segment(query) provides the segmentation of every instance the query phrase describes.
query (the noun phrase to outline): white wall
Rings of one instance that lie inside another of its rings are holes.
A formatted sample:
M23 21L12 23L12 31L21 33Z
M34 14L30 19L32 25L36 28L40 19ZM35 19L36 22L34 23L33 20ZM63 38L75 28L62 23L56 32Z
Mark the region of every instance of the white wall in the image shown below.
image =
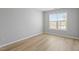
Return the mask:
M72 36L79 37L79 9L71 8L66 8L64 9L60 8L62 9L57 9L50 11L48 11L44 12L44 16L43 14L44 18L44 22L43 20L44 26L43 25L44 29L44 30L42 31L47 32L50 34L54 34L65 35L69 36L67 35ZM51 31L48 27L48 15L52 13L52 14L57 13L62 13L63 12L67 12L67 17L68 15L67 20L68 20L67 23L68 23L67 27L67 31L57 31L52 29Z
M29 8L21 9L23 8L19 9L14 8L12 9L6 8L4 9L0 8L0 46L6 44L20 39L23 38L30 36L35 34L42 33L42 12L38 11L34 9L30 9L32 8L28 9Z

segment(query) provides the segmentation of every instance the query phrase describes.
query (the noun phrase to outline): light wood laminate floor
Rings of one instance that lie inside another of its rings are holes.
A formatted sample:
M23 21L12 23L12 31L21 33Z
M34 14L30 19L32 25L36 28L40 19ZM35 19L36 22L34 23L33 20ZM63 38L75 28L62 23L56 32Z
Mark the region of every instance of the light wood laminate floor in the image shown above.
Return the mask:
M79 40L66 38L57 36L50 35L44 34L42 35L41 35L28 39L27 40L17 47L10 49L10 51L78 51L79 49Z

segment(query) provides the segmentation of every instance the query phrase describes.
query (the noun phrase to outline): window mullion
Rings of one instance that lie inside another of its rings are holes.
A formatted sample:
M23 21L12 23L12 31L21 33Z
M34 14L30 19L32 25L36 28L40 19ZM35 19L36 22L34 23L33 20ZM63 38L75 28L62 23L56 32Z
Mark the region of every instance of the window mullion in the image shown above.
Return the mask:
M58 31L58 14L57 16L57 21L56 26Z

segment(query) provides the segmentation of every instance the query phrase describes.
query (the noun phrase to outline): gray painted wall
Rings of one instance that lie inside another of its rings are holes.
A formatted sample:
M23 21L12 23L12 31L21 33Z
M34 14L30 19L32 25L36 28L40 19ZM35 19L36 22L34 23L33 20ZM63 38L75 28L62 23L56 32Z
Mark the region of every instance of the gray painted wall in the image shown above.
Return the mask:
M43 29L44 27L43 31L45 32L49 32L47 33L52 34L56 33L54 34L65 35L74 36L79 37L79 9L75 8L64 8L66 9L62 8L64 9L60 8L62 9L57 9L49 11L43 12L44 16L43 14L44 18L43 24L44 22ZM67 31L60 31L62 30L58 31L54 30L52 28L52 30L48 28L48 15L51 14L58 13L62 13L63 12L67 12L68 17L67 18L68 21L66 22L68 23L67 27Z
M32 8L28 9L28 8L24 9L20 8L22 9L15 9L17 8L10 9L6 8L4 9L0 8L0 45L2 45L6 44L10 42L16 41L16 40L30 36L35 34L42 33L42 12L38 11L34 9L30 9Z

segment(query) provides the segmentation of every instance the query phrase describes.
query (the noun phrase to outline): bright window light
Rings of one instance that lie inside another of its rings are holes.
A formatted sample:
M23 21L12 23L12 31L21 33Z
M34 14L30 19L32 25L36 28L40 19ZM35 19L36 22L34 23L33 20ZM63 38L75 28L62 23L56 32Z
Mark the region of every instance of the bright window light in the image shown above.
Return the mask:
M59 13L57 14L49 14L49 29L62 30L66 30L67 28L67 13Z

